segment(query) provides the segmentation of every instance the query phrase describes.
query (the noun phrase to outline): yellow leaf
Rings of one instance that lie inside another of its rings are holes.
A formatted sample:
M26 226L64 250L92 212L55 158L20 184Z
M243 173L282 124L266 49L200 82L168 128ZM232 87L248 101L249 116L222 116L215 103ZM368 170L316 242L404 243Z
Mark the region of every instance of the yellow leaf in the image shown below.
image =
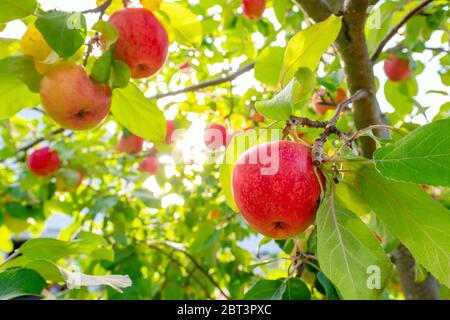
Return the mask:
M296 71L301 67L306 67L314 71L317 67L320 61L321 56L336 39L340 31L342 23L342 18L331 15L330 17L323 21L298 32L288 43L285 54L283 66L281 72L280 80L283 87L288 84L293 77Z
M151 11L155 11L159 10L162 2L162 0L140 0L140 1L144 8L145 8Z
M47 59L50 54L52 50L48 44L47 44L39 30L38 30L33 22L28 25L28 27L26 31L20 42L21 44L23 54L27 56L31 56L36 62L42 62Z

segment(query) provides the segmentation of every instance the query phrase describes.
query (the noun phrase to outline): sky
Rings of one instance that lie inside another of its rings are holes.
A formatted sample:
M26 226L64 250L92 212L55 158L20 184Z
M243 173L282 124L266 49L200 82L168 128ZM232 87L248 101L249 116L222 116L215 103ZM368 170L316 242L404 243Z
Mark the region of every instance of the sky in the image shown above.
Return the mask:
M432 59L432 54L429 50L422 54L415 54L414 58L423 62L426 67L424 72L416 78L419 84L419 93L416 98L421 105L431 107L427 112L428 119L432 119L444 102L449 100L442 95L427 92L431 90L439 90L448 92L449 88L445 87L441 82L438 74L439 68L439 58ZM176 145L183 152L194 149L196 153L197 162L205 162L203 150L203 136L206 123L205 117L193 115L190 119L194 124L186 134L184 139ZM79 11L96 7L95 0L39 0L44 10L55 9L66 11ZM254 78L254 71L245 74L234 81L233 94L242 95L251 87L258 86L258 82ZM0 37L15 38L20 39L26 28L22 22L16 21L8 24L4 31L0 33ZM393 112L392 108L386 100L382 89L378 91L378 99L383 112ZM386 78L382 69L382 63L378 63L375 67L375 73L380 81L380 88L383 88ZM182 199L174 195L170 195L163 200L163 205L182 204ZM155 179L149 178L146 184L149 189L157 194L163 191L157 184ZM265 11L265 16L273 23L276 30L282 26L277 22L272 8ZM441 47L439 39L441 34L435 34L426 45L430 47ZM212 77L217 76L222 70L223 65L217 64L209 67ZM264 38L256 34L252 37L258 47L262 47ZM18 115L28 119L35 117L35 113L25 110ZM283 38L284 34L281 32L277 41L273 44L284 47L286 44ZM98 15L87 14L88 26L92 26ZM60 225L63 219L65 224L70 223L61 217L50 221L50 228L52 224ZM166 111L166 115L169 119L174 117L177 112L176 108ZM230 64L236 70L243 59L234 59ZM426 119L421 116L412 120L421 124L426 123ZM173 175L173 168L169 164L166 168L166 175ZM387 46L394 46L398 38L394 38ZM115 131L115 125L111 123L108 128L111 132ZM254 247L256 239L242 246L250 245ZM179 96L171 99L182 100L184 96ZM171 159L160 159L170 164ZM179 88L172 87L167 89L174 90ZM148 92L151 96L157 92ZM164 104L169 101L162 101Z

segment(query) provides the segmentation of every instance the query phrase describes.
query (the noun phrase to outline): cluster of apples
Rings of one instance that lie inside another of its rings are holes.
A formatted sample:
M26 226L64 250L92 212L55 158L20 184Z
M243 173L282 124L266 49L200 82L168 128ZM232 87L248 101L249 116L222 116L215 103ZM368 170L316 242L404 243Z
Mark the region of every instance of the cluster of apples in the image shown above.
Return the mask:
M144 146L144 139L133 134L129 132L125 132L119 140L116 150L121 153L136 154L142 151ZM139 163L139 167L140 171L153 175L157 173L159 168L159 162L157 156L156 158L157 150L155 146L144 159ZM165 139L165 144L169 144L174 142L174 132L176 128L173 120L167 120L166 123L167 131Z
M53 150L48 147L45 147L34 150L27 158L27 165L31 172L40 177L49 177L55 174L56 180L56 189L61 192L68 191L75 191L81 184L84 176L83 171L77 169L65 168L61 168L62 162L57 151Z
M22 41L23 55L31 56L35 61L37 69L44 74L40 87L40 95L42 104L48 115L63 128L74 130L85 130L93 128L100 124L108 115L111 104L111 90L107 85L97 82L90 78L83 66L75 62L67 61L50 66L42 62L52 51L32 22ZM115 58L126 63L130 69L132 79L138 79L150 77L161 69L167 57L168 51L168 35L163 26L151 12L143 8L126 8L113 13L108 21L118 30L119 37L113 47Z

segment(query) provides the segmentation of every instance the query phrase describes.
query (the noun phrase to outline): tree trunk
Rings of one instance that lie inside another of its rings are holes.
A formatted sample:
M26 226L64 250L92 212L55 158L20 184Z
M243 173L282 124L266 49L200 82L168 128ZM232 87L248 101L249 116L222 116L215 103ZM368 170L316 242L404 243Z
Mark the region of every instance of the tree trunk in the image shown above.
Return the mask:
M406 299L411 300L439 300L439 282L429 273L424 281L416 284L416 268L414 258L408 249L405 246L401 245L392 253L391 258L395 265L400 279L400 283Z
M368 51L365 33L365 25L368 14L368 7L374 1L366 0L346 0L343 14L343 22L341 31L335 43L345 70L347 86L351 95L360 89L364 89L369 93L367 98L353 103L353 114L356 128L361 129L372 125L381 124L381 112L376 97L375 78L373 72L373 68ZM436 280L430 274L423 283L417 284L415 280L415 262L409 250L402 245L394 252L393 257L406 299L419 299L423 300L439 298L439 286ZM322 0L297 0L309 17L318 22L324 20L332 13ZM371 158L376 148L375 142L368 137L363 137L359 140L363 157Z

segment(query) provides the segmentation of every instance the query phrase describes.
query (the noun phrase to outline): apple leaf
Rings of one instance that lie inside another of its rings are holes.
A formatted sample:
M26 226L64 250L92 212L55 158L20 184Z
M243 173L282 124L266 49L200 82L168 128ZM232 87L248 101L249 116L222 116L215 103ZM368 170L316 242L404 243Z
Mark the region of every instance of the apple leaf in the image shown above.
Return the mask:
M26 86L11 70L9 63L9 59L0 60L0 94L1 98L0 111L0 119L7 119L13 116L18 112L23 109L36 106L40 103L39 95L32 92Z
M277 19L280 24L283 24L286 14L287 11L291 2L290 0L276 0L278 1L273 1L273 6L275 14Z
M261 280L257 282L245 293L244 298L246 300L281 300L283 294L286 288L286 284L280 279L276 280Z
M92 78L97 81L103 83L108 83L111 75L111 70L113 62L113 53L111 49L110 49L103 53L103 55L96 60L92 68L91 75Z
M37 259L43 259L51 261L56 261L64 257L66 257L77 252L75 248L72 243L55 239L47 238L38 238L36 239L31 239L26 242L19 248L19 252L29 261Z
M337 289L325 275L324 273L320 272L319 271L316 275L316 280L320 285L323 289L323 293L327 298L327 300L340 300L342 299Z
M305 67L301 67L296 71L295 76L296 81L297 85L294 90L294 100L300 100L305 98L313 92L315 88L316 84L316 78L314 74L310 69Z
M382 175L390 179L425 184L450 187L450 119L442 119L418 128L405 137L394 143L378 149L374 156L376 167Z
M282 297L282 300L310 300L311 298L311 294L307 286L304 282L297 278L292 278L288 280L286 284L286 288Z
M13 20L18 19L24 18L34 13L37 7L37 0L2 0L0 3L0 23L5 23Z
M109 22L102 20L97 21L91 29L100 32L102 35L102 40L106 49L109 49L111 45L113 45L117 40L119 36L117 29Z
M405 81L400 83L396 83L391 81L386 81L384 88L384 92L387 100L396 111L402 115L405 115L411 113L413 109L414 101L412 97L417 94L417 83L414 77L410 77Z
M287 86L272 99L267 101L257 101L256 106L257 111L267 118L274 120L282 120L280 121L288 120L292 113L292 100L295 82L293 79Z
M279 76L280 72L283 62L284 49L280 47L267 47L260 53L256 61L255 66L255 78L259 81L273 86L278 85L279 81Z
M433 199L417 185L404 182L398 182L386 179L373 168L365 167L358 172L358 184L363 197L377 216L394 236L400 240L412 253L417 262L430 272L443 284L450 288L450 233L450 212L441 204Z
M42 75L37 72L34 61L31 58L22 56L15 56L7 58L10 71L13 74L25 84L26 84L29 90L36 93L39 93L40 83L42 79Z
M135 85L131 83L124 89L118 89L114 91L112 100L111 111L115 119L121 124L134 134L154 142L160 142L164 140L166 135L166 121L163 112L158 108L156 104L145 97L141 90Z
M77 52L79 48L84 45L87 32L86 20L83 14L79 12L50 12L36 20L35 24L37 28L41 33L48 45L62 58L69 58Z
M131 78L131 72L127 64L122 61L118 60L113 60L111 77L110 80L110 86L113 88L126 88Z
M20 268L12 270L4 271L0 273L0 300L7 300L23 296L30 295L39 296L43 289L47 287L47 284L40 274L33 270Z
M311 294L308 288L304 282L297 278L292 278L291 279L261 280L257 282L248 290L244 296L245 300L311 300Z
M347 209L335 196L334 184L331 184L317 213L317 253L322 271L338 288L344 299L375 299L379 298L390 277L392 270L392 266L383 249L378 242L375 236L363 222L352 212ZM375 266L379 271L378 278L373 287L369 285L369 269Z
M14 39L4 38L0 37L0 59L4 59L4 58L12 56L12 55L21 51L21 47L20 40Z
M294 37L290 39L287 45L280 77L282 86L286 86L294 76L295 72L301 67L306 67L312 70L316 69L320 61L321 56L336 39L340 31L343 18L332 15L325 20L298 32Z
M46 281L57 282L63 282L65 281L57 265L49 260L41 259L35 259L37 260L32 260L24 264L23 268L30 269L35 271L39 273Z
M164 25L174 32L176 41L181 44L198 47L201 45L203 37L202 30L202 26L197 16L187 8L177 3L163 1L165 2L161 3L160 10L169 19L170 23Z

